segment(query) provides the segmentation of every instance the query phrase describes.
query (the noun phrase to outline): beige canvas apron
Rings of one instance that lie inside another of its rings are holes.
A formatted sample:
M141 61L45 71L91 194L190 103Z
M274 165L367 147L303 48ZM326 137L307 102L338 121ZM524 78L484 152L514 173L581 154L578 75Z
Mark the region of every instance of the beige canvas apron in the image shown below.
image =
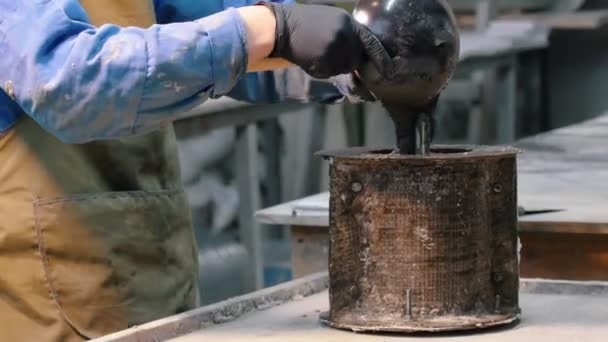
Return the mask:
M10 130L0 137L0 341L78 341L99 336L193 308L197 305L197 279L196 250L187 201L182 191L173 128L169 127L141 137L76 145L63 144L28 118L23 118ZM149 0L81 0L95 25L110 22L125 25L150 26L154 21L153 8Z

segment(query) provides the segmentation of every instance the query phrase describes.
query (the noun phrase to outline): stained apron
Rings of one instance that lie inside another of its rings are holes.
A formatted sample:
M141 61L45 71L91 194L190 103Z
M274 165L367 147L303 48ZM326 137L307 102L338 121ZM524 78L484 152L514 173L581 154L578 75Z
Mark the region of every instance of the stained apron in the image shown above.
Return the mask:
M176 139L171 125L144 136L76 145L63 144L25 115L11 129L0 137L0 341L80 341L101 336L139 324L195 308L198 303L197 278L197 253L188 202L181 186ZM93 24L98 25L108 22L126 26L151 26L155 18L152 2L147 0L81 0Z

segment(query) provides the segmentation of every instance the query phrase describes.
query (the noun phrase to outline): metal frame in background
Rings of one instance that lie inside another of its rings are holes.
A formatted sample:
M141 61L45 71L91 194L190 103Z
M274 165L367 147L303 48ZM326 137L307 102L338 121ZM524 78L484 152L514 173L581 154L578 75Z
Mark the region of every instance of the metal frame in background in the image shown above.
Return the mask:
M236 127L237 133L235 151L239 165L235 169L238 189L240 194L238 219L240 239L248 251L251 267L243 279L245 287L249 291L264 288L263 269L262 231L260 225L254 218L254 212L261 208L260 187L260 182L258 174L258 122L277 120L277 116L295 112L300 109L312 106L306 104L288 103L269 105L254 105L226 98L216 100L212 100L183 114L175 124L176 131L181 135L199 134L213 129L232 126ZM274 149L268 161L271 168L276 167L279 150Z

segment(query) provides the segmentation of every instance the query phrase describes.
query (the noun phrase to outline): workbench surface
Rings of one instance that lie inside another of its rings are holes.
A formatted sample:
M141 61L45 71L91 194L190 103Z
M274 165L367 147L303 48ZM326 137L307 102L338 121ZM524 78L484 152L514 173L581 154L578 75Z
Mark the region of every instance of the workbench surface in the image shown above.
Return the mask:
M345 341L362 342L399 341L428 341L428 336L440 336L453 341L485 341L490 342L513 341L556 342L567 341L601 342L608 341L608 282L586 281L564 281L521 278L519 304L522 309L522 319L518 324L489 330L479 330L473 333L450 333L418 335L380 334L363 334L329 328L319 322L319 314L328 310L328 290L329 280L327 272L320 272L285 283L139 326L99 338L95 342L146 342L169 341L176 342L211 341L234 342L247 341L312 341L316 342Z
M591 300L583 295L533 294L523 294L519 300L523 311L523 318L519 324L512 327L503 328L466 334L445 334L439 335L455 342L490 341L494 342L531 341L549 341L554 342L567 341L604 342L608 340L608 298L604 296ZM365 334L348 332L327 327L318 321L319 312L328 310L328 293L325 291L306 298L286 303L268 310L248 314L235 321L207 328L194 333L170 340L174 342L219 341L226 342L257 341L309 341L322 342L339 341L362 342L401 341L429 341L428 335L407 338L397 334Z

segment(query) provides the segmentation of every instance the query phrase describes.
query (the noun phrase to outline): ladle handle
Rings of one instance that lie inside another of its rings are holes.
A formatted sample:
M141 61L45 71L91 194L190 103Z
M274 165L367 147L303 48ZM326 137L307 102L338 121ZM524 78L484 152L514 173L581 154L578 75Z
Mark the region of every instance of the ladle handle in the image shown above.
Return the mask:
M246 72L256 72L269 71L287 68L295 66L290 62L281 58L267 58L257 62L249 65Z

